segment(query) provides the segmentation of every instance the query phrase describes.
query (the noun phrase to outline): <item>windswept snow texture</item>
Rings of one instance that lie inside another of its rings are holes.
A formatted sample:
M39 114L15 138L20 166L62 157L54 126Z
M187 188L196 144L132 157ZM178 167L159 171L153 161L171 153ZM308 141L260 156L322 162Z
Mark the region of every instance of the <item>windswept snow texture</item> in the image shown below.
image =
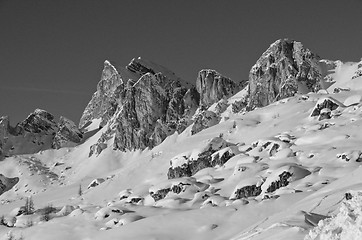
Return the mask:
M0 239L8 239L10 235L18 240L22 235L25 240L60 239L143 239L178 240L185 239L206 240L307 239L361 239L362 143L362 90L358 73L359 64L339 63L330 79L333 83L327 91L293 96L249 112L235 111L237 101L242 105L247 97L245 89L233 96L209 107L208 111L218 112L219 117L217 122L192 135L192 124L181 133L176 132L152 149L125 151L114 150L111 143L114 139L104 139L104 149L97 154L89 155L90 149L107 130L110 123L99 129L100 118L95 118L83 130L93 133L78 146L47 150L35 154L15 155L0 161L0 191L0 218ZM26 212L25 203L31 195L35 211Z

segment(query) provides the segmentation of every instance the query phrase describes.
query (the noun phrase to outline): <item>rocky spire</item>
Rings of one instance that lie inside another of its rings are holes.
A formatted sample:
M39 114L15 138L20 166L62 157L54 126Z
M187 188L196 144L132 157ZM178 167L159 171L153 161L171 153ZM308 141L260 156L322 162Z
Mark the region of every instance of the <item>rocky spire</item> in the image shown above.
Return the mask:
M118 104L117 101L120 93L123 89L123 82L122 77L116 68L107 60L104 63L104 67L101 75L101 79L97 86L97 91L93 95L91 100L88 104L83 113L79 123L79 128L83 127L90 121L96 119L101 118L103 122L103 125L112 117L115 111Z
M97 118L102 118L109 123L97 143L91 147L91 153L102 151L109 139L113 138L113 148L121 150L143 149L147 147L153 147L159 144L168 136L176 131L182 132L190 123L191 117L195 112L199 101L199 95L192 85L183 80L166 68L162 66L141 58L134 58L127 66L118 73L121 79L128 79L125 84L121 84L113 91L111 87L111 92L101 94L104 88L101 88L99 83L96 92L84 112L87 113L82 118L80 126L84 126L85 122ZM100 82L104 82L103 87L110 82L103 77ZM107 112L106 116L103 115L109 106L113 109ZM103 103L103 107L96 107L102 105Z

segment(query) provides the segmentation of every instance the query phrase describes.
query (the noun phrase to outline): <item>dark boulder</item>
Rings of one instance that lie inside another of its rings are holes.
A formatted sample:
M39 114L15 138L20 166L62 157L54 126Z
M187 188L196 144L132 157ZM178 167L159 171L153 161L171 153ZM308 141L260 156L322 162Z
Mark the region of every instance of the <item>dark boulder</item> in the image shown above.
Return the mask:
M279 175L279 179L278 180L271 183L267 189L267 191L268 193L273 192L278 189L282 187L284 187L288 185L293 174L287 171L285 171Z
M251 186L246 186L236 190L234 193L234 198L237 199L252 197L254 197L260 195L262 191L261 188L261 186L253 185L249 185Z
M313 117L317 117L318 115L318 120L330 119L331 117L331 112L339 107L343 105L343 104L332 98L323 98L325 99L320 99L316 104L312 111L311 115L309 116Z
M7 191L8 191L14 187L19 181L19 179L18 177L10 178L6 177L2 174L0 174L0 195Z

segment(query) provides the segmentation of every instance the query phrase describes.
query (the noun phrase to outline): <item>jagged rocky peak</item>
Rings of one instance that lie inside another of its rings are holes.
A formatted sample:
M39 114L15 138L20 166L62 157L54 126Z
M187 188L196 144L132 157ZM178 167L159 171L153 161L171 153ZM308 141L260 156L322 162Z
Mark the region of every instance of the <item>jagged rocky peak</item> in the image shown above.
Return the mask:
M155 74L155 71L150 67L148 67L144 60L140 57L137 58L133 58L130 63L125 67L131 72L139 74L141 76L147 73Z
M54 120L54 116L48 112L44 110L40 109L36 109L34 112L29 115L26 119L21 122L16 126L16 130L18 134L22 134L25 131L33 133L39 133L43 132L50 133L55 131L56 129L56 124Z
M99 82L97 86L97 91L99 90L100 93L107 95L111 95L116 91L118 87L123 85L124 82L120 73L116 68L110 61L106 60L105 59L104 66L101 76L101 80Z
M104 63L104 67L101 75L101 79L97 85L97 90L93 95L91 100L88 104L83 113L79 123L79 128L83 128L87 124L93 120L97 119L101 119L103 125L112 117L116 109L117 105L117 101L119 94L123 89L123 80L121 75L117 69L107 59Z
M199 104L199 95L194 87L163 66L157 64L139 57L133 59L124 69L120 69L118 73L123 83L118 86L115 90L111 89L104 93L99 88L104 85L98 84L97 92L94 94L83 115L80 126L84 126L88 122L97 119L101 119L101 127L109 123L96 144L91 147L90 155L96 152L99 153L104 149L108 140L114 138L113 147L120 150L143 149L147 147L153 147L159 144L168 136L176 131L182 132L190 123L192 115L194 114Z
M5 157L20 154L30 154L52 148L59 148L69 146L75 146L81 142L82 138L82 133L71 120L61 117L59 122L56 123L52 114L44 110L37 109L27 117L27 118L19 123L14 127L11 127L8 116L0 117L0 160Z
M249 76L249 109L253 109L256 107L262 107L281 99L292 96L298 92L303 93L318 91L321 87L323 78L323 72L321 68L320 58L308 49L303 46L302 43L293 40L285 39L280 39L273 43L262 55L257 61L255 65L251 68Z
M166 78L172 81L173 81L177 82L183 86L187 87L191 87L192 85L179 77L172 71L169 69L159 64L157 64L149 60L140 57L136 58L133 58L130 63L126 66L126 69L134 74L138 80L143 74L150 73L154 75L157 74L161 74Z
M63 147L67 147L74 146L81 142L82 138L83 138L83 134L78 128L73 121L62 116L61 116L58 123L57 127L58 129L54 138L53 142L52 147L58 149Z
M131 60L131 61L126 67L117 69L113 64L106 60L104 64L104 68L102 72L101 79L97 86L97 90L93 95L91 100L88 104L80 120L79 127L82 128L94 120L100 119L100 127L103 127L112 117L115 113L118 106L123 104L125 100L124 101L126 90L123 88L131 88L141 79L143 75L148 74L154 75L159 82L160 87L168 89L179 87L191 87L192 85L181 79L174 73L165 67L142 58L138 57ZM172 91L165 91L169 94L172 94Z
M118 78L119 74L118 70L116 68L109 60L105 60L104 63L104 67L102 71L101 80L120 80L122 84L122 80Z
M106 126L96 144L91 146L90 155L96 152L99 153L106 147L108 140L113 139L113 148L121 150L143 149L147 147L153 147L159 144L168 136L176 131L181 132L191 123L191 117L195 112L199 105L199 94L193 86L180 78L174 73L168 69L160 65L139 57L133 59L126 67L117 69L108 61L106 60L101 79L98 84L97 89L87 106L80 121L79 127L88 130L87 126L93 121L101 127Z
M208 69L204 69L199 72L196 83L196 88L200 95L200 104L207 107L220 100L224 98L228 98L236 93L240 90L239 86L233 81L214 70Z

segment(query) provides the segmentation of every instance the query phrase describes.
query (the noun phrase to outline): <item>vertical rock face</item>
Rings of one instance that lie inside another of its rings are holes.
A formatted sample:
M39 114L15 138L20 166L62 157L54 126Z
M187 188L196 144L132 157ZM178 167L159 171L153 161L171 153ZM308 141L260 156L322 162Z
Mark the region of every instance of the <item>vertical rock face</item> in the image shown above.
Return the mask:
M4 117L0 117L0 161L4 154L5 156L4 148L8 140L8 136L10 131L9 118L6 116L2 116Z
M200 104L207 107L220 100L232 96L240 90L238 85L230 79L223 76L214 70L201 70L198 75L196 83L196 88L200 95Z
M200 106L206 108L222 99L229 97L237 92L241 86L213 70L204 70L200 71L195 87L181 79L168 69L152 62L141 58L134 58L125 68L117 69L106 60L101 79L98 85L97 90L86 108L80 121L79 127L84 127L87 123L97 119L101 119L101 127L107 125L97 143L91 146L90 154L99 153L106 148L109 141L113 139L113 149L123 150L143 149L148 147L152 148L160 143L168 136L176 131L181 132L196 119L197 122L194 133L215 124L218 118L213 116L211 125L208 115L199 110L200 116L194 116Z
M95 119L102 119L101 126L106 126L96 144L92 145L90 149L90 156L94 153L100 153L109 143L113 143L113 149L122 151L138 149L151 148L159 144L168 136L176 131L180 133L194 121L192 132L195 133L216 124L219 120L217 114L206 110L211 105L229 97L236 93L241 89L240 85L225 77L213 70L203 70L199 72L195 87L179 78L171 71L164 67L147 60L139 58L135 58L124 68L117 70L106 61L100 82L94 95L85 110L80 122L80 128ZM221 111L226 109L227 105L216 108Z
M152 147L157 144L157 140L151 137L155 129L156 124L158 120L164 120L166 113L168 104L166 92L162 89L158 83L160 79L150 73L147 73L132 87L126 90L125 97L122 109L118 117L117 122L115 141L115 148L122 150L129 149L143 149L147 147Z
M84 125L88 121L98 118L103 118L104 122L108 122L107 128L103 133L96 144L91 147L91 155L95 152L99 153L107 146L106 142L113 138L113 149L125 150L142 149L148 147L153 147L159 144L168 136L176 131L182 132L190 123L191 117L195 112L198 106L199 100L199 95L196 90L189 84L178 77L172 72L164 67L143 59L139 58L132 60L123 70L117 73L122 82L115 88L111 88L112 98L105 97L103 91L104 87L98 87L102 84L98 84L97 91L88 105L82 118L80 126ZM114 109L111 114L104 115L107 106L112 105ZM98 107L97 101L103 103L104 109ZM102 73L101 82L109 83L104 78Z
M301 43L293 40L283 39L275 42L265 51L252 68L249 75L249 95L250 97L248 106L250 110L256 107L262 107L281 99L292 96L298 92L305 93L319 90L321 81L323 77L321 68L319 62L320 58L308 49L303 47Z
M124 150L143 149L147 147L152 148L160 143L168 136L176 131L183 130L189 123L191 117L194 112L192 108L196 100L191 95L190 102L186 101L188 90L179 83L166 77L161 73L152 74L150 71L141 77L134 85L125 89L122 107L118 109L116 122L114 144L114 149Z
M83 136L82 132L78 129L74 122L62 116L61 116L58 123L57 127L58 129L54 138L52 146L57 149L64 147L71 146L81 142Z

